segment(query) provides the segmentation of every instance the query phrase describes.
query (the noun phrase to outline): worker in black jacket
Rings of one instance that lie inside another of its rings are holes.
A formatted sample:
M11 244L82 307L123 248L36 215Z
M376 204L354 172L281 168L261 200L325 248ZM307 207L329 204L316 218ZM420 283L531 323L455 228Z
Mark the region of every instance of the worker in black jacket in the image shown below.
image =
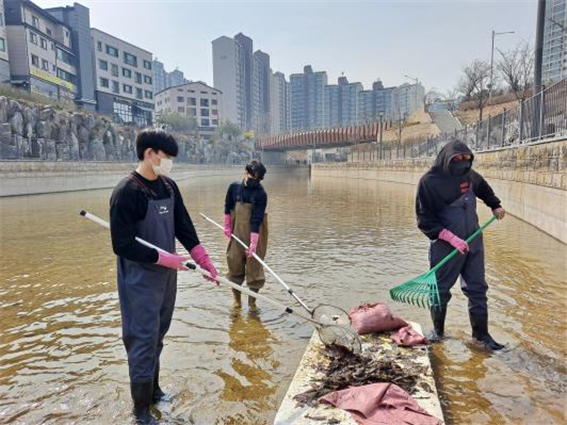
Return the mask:
M230 240L227 249L228 279L237 284L242 285L245 279L250 290L257 293L263 286L265 282L265 277L262 265L253 257L254 253L263 260L267 252L268 234L268 221L266 211L268 199L266 191L261 183L266 173L266 168L262 163L256 160L252 160L246 165L243 180L232 183L227 190L224 209L225 217L224 224L225 234ZM241 295L239 291L233 290L235 306L241 307ZM245 251L232 237L232 233L250 247ZM255 297L248 297L249 308L255 309Z
M189 257L176 254L175 239L179 240L196 263L216 278L217 272L206 251L200 243L178 187L168 175L173 163L172 158L178 154L178 145L171 135L160 129L146 129L137 134L136 145L137 155L140 161L136 170L120 181L114 190L110 202L110 223L113 249L118 258L117 272L118 276L118 290L122 322L122 335L128 358L131 392L134 404L134 413L137 424L157 424L149 410L150 404L166 397L159 385L160 359L164 337L168 330L172 319L177 289L177 270L187 270L185 264ZM160 251L147 247L135 240L136 236L164 250Z
M468 307L473 337L484 344L488 349L498 350L504 347L492 338L488 331L487 284L485 278L485 262L482 234L469 244L464 240L479 228L478 218L476 210L476 197L480 198L490 208L498 219L504 218L505 212L500 201L484 178L471 168L475 156L465 143L458 141L452 141L443 147L431 168L420 180L416 200L416 215L419 229L431 240L430 251L430 260L431 268L455 248L459 251L460 255L441 267L436 273L441 305L430 308L434 329L430 339L434 341L443 337L447 305L451 298L450 290L460 275L461 279L461 289L468 299Z

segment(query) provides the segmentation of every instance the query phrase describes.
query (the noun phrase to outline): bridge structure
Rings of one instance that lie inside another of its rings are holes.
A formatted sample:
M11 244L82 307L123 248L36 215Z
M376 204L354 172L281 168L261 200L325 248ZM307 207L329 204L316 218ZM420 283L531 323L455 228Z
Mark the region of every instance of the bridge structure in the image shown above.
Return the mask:
M343 127L302 131L261 138L258 138L255 143L256 149L264 151L281 151L345 147L351 146L355 144L375 142L379 141L380 133L390 130L392 126L391 120L366 124Z

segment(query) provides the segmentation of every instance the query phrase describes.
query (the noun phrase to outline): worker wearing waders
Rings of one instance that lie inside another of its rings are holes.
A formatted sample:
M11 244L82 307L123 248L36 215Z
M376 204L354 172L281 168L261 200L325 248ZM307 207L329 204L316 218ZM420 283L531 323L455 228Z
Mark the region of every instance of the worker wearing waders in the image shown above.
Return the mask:
M267 195L261 183L266 172L264 165L260 161L252 160L246 166L243 181L232 183L229 187L226 195L224 228L225 234L230 240L227 249L228 279L237 284L242 285L245 279L248 286L251 291L258 293L265 283L265 277L262 265L252 257L254 253L264 260L266 254L268 234L267 214L265 212L267 204ZM233 289L234 300L236 308L241 306L241 293ZM250 248L246 251L238 242L231 238L232 233L243 241ZM255 308L256 304L255 298L248 297L249 307Z
M484 178L472 168L474 156L465 143L458 141L451 141L440 151L432 167L420 180L416 200L416 210L418 227L431 241L429 256L431 268L455 248L461 254L442 267L436 274L441 302L441 306L430 308L434 329L430 337L431 341L438 341L443 337L447 306L451 298L450 290L460 275L461 279L461 289L468 299L468 308L473 338L483 343L488 349L497 350L504 348L492 338L488 331L487 284L485 278L484 249L481 235L469 244L465 243L466 238L479 228L476 206L476 197L480 198L490 208L498 219L502 219L505 214L500 201Z
M110 219L113 250L118 257L117 273L119 297L122 321L123 340L128 358L131 392L134 404L134 413L137 424L157 424L149 410L150 404L164 399L165 395L159 386L160 358L164 337L170 326L175 302L177 287L177 270L188 270L183 264L190 258L175 253L175 241L176 237L189 252L192 259L215 278L217 273L205 249L201 246L191 219L185 207L179 189L172 179L167 177L173 164L171 158L178 154L178 145L173 137L162 129L148 129L140 132L136 140L136 152L140 161L137 169L121 181L115 188L110 201ZM167 251L163 253L136 242L136 236Z

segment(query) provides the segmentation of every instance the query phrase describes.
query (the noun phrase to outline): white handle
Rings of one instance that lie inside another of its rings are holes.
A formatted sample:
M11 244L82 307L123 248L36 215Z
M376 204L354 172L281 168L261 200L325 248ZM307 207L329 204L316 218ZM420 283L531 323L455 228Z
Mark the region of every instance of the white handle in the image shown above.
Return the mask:
M305 320L320 326L325 325L318 322L309 317L307 317L280 303L241 286L223 277L219 276L213 278L211 274L197 265L187 261L186 265L189 269L194 270L205 276L225 284L230 287L236 290L255 298L259 299L287 312L288 313L293 314ZM104 220L95 215L82 210L80 215L110 230L110 224ZM152 248L165 253L166 251L138 237L134 238L142 244L150 248Z
M253 257L289 292L297 301L304 308L312 315L312 310L302 301L288 285L255 253L252 253ZM213 220L202 213L200 214L203 218L223 230L224 230L223 226ZM242 240L232 233L231 232L231 237L235 239L244 249L248 250L249 248Z

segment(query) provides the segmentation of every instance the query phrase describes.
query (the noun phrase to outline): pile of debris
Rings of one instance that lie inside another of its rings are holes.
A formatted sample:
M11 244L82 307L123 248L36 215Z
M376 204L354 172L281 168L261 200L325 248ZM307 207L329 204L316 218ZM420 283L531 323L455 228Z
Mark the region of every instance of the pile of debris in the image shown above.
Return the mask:
M378 360L372 352L367 352L360 355L355 355L338 347L325 347L322 352L324 358L317 366L317 371L323 375L312 382L312 388L295 396L294 400L301 406L305 405L316 406L319 399L324 395L350 387L359 386L376 383L393 383L404 389L407 393L412 394L418 384L419 377L425 373L426 367L407 358L402 359L403 368L400 364L400 360L390 356L384 356ZM426 391L431 392L427 384L421 385Z

